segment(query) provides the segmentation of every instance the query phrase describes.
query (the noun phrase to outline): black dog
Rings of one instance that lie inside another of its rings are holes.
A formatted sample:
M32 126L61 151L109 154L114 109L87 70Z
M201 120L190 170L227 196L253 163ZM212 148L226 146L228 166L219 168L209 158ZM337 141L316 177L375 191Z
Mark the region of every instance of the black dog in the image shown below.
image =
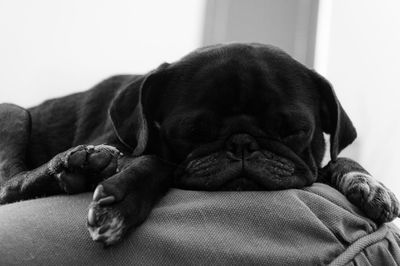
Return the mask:
M128 229L144 221L157 200L172 186L188 189L207 190L272 190L305 187L317 181L329 183L343 193L369 217L379 223L390 221L399 215L399 203L393 194L353 160L337 158L338 153L356 138L356 131L327 81L316 73L305 67L277 48L259 44L231 44L206 47L195 51L174 64L164 64L145 76L116 76L104 81L89 91L51 100L28 110L9 104L0 104L0 203L4 204L26 199L62 193L78 193L96 188L88 215L88 225L92 238L107 245L116 243ZM330 148L331 162L324 168L320 168L325 149L323 132L330 134Z

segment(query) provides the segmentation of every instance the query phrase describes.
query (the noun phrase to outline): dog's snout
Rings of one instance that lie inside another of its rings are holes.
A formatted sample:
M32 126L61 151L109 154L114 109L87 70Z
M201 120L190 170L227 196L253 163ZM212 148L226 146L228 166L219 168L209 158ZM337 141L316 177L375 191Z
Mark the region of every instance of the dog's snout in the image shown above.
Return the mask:
M231 156L233 156L237 159L243 159L247 158L256 151L259 150L259 146L257 142L253 137L248 134L235 134L229 138L226 144L228 152Z

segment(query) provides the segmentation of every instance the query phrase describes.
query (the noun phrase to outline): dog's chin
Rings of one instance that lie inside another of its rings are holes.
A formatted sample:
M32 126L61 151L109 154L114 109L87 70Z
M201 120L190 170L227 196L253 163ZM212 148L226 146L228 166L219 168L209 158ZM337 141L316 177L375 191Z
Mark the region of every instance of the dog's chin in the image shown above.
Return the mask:
M177 172L175 178L175 186L180 188L198 190L274 190L294 188L301 188L313 182L309 182L314 179L311 172L307 166L301 162L294 162L267 151L263 151L258 153L250 158L243 160L232 160L222 152L216 153L190 161L185 167L185 171Z

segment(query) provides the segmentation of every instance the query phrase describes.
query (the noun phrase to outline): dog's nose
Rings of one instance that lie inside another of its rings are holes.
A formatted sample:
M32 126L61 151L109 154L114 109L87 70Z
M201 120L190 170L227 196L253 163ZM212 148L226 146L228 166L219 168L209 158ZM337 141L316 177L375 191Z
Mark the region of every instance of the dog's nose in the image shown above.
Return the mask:
M255 151L259 150L259 146L257 142L253 137L248 134L235 134L229 138L226 144L227 146L228 154L235 157L235 159L245 159L251 156Z

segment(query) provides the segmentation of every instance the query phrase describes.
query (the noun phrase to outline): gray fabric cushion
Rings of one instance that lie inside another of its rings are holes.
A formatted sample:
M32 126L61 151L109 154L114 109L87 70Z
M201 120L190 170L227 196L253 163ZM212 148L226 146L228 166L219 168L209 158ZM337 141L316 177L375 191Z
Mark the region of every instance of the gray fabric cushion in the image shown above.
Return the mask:
M0 207L0 265L180 265L250 265L254 264L283 265L316 265L332 263L336 265L368 265L395 265L400 262L400 238L397 228L390 224L379 227L365 217L338 192L332 188L322 184L316 184L303 190L294 189L268 192L203 192L172 189L155 208L145 223L129 234L125 241L114 247L103 249L100 244L92 242L85 227L87 208L91 197L89 193L72 196L60 196L20 202Z

